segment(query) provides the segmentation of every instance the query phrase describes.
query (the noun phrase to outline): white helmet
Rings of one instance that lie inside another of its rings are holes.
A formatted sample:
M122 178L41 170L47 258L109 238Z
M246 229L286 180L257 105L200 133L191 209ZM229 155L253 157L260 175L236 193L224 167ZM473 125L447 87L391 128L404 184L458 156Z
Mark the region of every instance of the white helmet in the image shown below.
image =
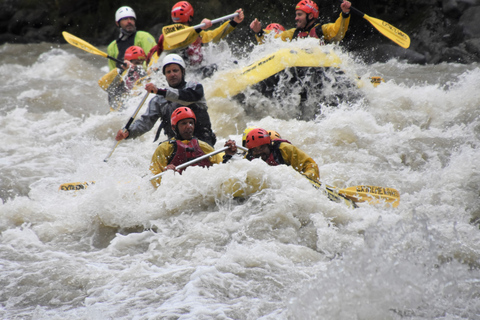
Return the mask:
M185 71L186 65L182 57L177 54L168 54L168 55L164 57L162 64L162 71L164 75L165 73L165 67L170 64L176 64L180 65Z
M129 17L134 17L132 18L136 19L136 16L134 10L130 7L126 6L122 6L124 7L120 7L116 12L115 17L116 22L118 23L121 19Z

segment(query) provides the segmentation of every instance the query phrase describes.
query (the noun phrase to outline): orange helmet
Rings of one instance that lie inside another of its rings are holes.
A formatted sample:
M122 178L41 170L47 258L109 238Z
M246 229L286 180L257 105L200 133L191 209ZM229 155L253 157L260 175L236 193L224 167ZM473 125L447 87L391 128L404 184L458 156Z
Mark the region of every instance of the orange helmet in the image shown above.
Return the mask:
M171 119L171 125L174 126L181 120L189 118L193 118L196 123L196 117L194 113L190 108L186 107L180 107L176 109L172 112Z
M137 46L130 46L125 52L124 58L129 61L134 60L146 60L146 55L144 51L141 47Z
M246 146L249 150L250 149L267 144L271 144L271 139L269 134L266 130L259 128L255 128L257 129L252 129L247 135L246 142Z
M279 133L273 130L269 130L267 131L269 135L272 140L281 139L281 137Z
M272 30L276 32L276 33L280 33L286 30L285 29L282 25L281 25L277 23L271 23L264 29L267 30Z
M173 6L171 13L171 15L173 22L178 23L187 23L192 16L193 18L194 11L192 6L189 2L185 1L180 1Z
M314 19L318 18L319 16L319 10L317 4L311 0L301 0L296 6L295 10L299 10L304 11L307 15L311 13L313 14Z

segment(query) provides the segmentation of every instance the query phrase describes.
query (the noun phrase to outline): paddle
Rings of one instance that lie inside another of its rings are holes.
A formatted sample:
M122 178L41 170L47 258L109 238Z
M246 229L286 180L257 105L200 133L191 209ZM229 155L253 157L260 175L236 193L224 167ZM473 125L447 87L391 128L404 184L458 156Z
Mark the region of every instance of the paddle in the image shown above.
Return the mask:
M125 66L127 66L124 62L111 56L110 56L106 53L101 51L89 43L63 30L62 34L66 41L70 44L87 52L101 56L112 60Z
M370 204L375 204L383 202L389 203L393 208L398 207L400 200L400 194L396 189L376 186L362 185L354 186L342 189L329 185L325 185L325 188L329 191L344 197L355 202L367 202ZM322 186L322 183L314 181L311 181L314 186L318 188Z
M384 21L376 18L371 17L365 14L352 6L351 5L350 10L356 14L362 17L372 24L378 31L391 40L396 43L400 46L406 49L410 46L410 40L409 36L400 30ZM343 0L338 0L342 3L343 3Z
M355 186L344 189L339 189L338 192L343 195L351 199L359 199L359 201L371 203L375 199L384 201L392 204L393 207L398 207L400 199L400 194L396 189L383 187L364 185L359 186Z
M190 33L193 31L203 27L207 24L203 23L198 25L174 31L164 35L164 42L166 43L166 47L172 47L186 40ZM229 15L228 15L212 20L211 23L213 24L227 20L235 17L239 15L239 13L234 13Z
M81 182L65 183L60 185L59 190L66 191L73 191L86 189L88 185L93 184L95 184L95 181L90 181L92 182Z
M91 181L89 182L81 182L65 183L60 185L59 190L67 191L74 190L79 190L86 189L88 185L93 184L95 184L95 181ZM124 127L123 131L129 130L128 129L133 122L134 119L145 102L149 94L148 91L143 98L141 102ZM121 140L120 141L116 141L114 146L111 151L104 160L104 162L107 162L110 156L111 156Z
M88 185L93 184L95 184L95 180L90 182L81 182L65 183L61 185L60 184L59 190L67 191L74 190L79 190L86 189ZM223 152L228 149L228 147L224 147L220 149L204 155L187 162L177 166L176 169L182 169L197 162L209 157L217 154ZM167 172L168 171L164 171L150 178L150 181L155 179L161 176Z
M370 204L375 204L383 201L388 203L395 207L399 206L400 197L399 192L395 189L376 186L361 185L349 187L344 189L340 189L333 186L325 185L328 197L332 200L339 202L336 196L339 196L355 202L367 202ZM308 178L311 183L317 188L320 188L323 184L320 182ZM248 149L242 146L238 146L236 147L248 153Z
M175 167L178 170L182 169L195 163L202 160L222 152L226 151L229 147L224 147L220 149L207 154L201 156L179 165ZM151 181L165 174L168 171L164 171L157 174L150 178L150 182Z
M130 118L125 126L124 126L122 130L125 132L129 129L130 126L133 122L136 116L141 108L145 102L149 94L149 92L147 92L144 96L142 100ZM114 146L111 151L104 160L104 162L107 162L110 156L111 156L118 145L122 140L118 141L116 141Z

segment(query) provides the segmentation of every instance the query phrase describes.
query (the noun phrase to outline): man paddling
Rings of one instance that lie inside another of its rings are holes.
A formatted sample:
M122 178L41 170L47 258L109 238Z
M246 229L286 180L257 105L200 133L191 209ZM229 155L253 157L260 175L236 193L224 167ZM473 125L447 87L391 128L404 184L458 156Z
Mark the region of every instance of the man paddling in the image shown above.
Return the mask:
M180 173L184 170L176 170L176 167L182 164L214 151L212 147L203 141L197 139L194 135L196 120L196 115L190 108L182 106L173 111L171 117L171 128L175 135L171 140L165 141L158 146L153 155L150 167L151 172L155 175L167 170L174 170ZM224 145L229 148L224 153L229 156L223 159L221 155L217 154L205 159L198 161L190 166L210 167L212 165L228 161L237 151L235 141L229 140ZM152 184L157 188L161 181L161 177L152 180Z
M163 51L170 53L177 53L182 56L189 66L198 66L203 60L203 54L202 45L211 42L217 42L224 38L235 29L238 24L242 22L244 18L244 14L242 9L236 10L237 16L231 20L227 21L217 28L210 31L204 31L212 26L211 20L204 18L201 23L206 25L197 30L192 29L190 33L179 43L169 41L165 41L165 36L170 33L180 30L186 27L191 27L193 22L194 10L192 5L186 1L181 1L172 6L171 15L172 20L175 24L164 27L158 41L157 45L148 53L147 60L149 66L156 62Z
M120 34L118 38L109 44L107 51L108 55L123 61L125 52L130 46L140 46L147 54L155 45L155 40L153 36L147 32L136 30L136 15L132 8L127 6L123 6L116 11L115 18L116 24L120 29ZM121 64L110 59L109 60L108 64L111 71L116 67L122 68Z
M319 15L319 10L317 4L311 0L301 0L296 6L295 16L296 27L285 31L279 34L275 35L275 38L279 37L284 41L291 41L298 38L313 37L318 38L323 42L338 42L343 39L348 28L350 17L350 12L351 2L344 0L342 4L340 5L342 12L335 23L331 23L323 24L318 21ZM261 24L256 17L249 26L255 33L259 42L263 42L264 32Z
M260 128L256 128L249 131L246 138L246 146L249 150L246 157L247 159L252 160L256 158L260 158L268 164L273 166L284 164L290 166L303 175L312 180L320 182L320 176L318 166L313 159L304 152L286 140L277 138L272 139L270 135L266 130Z
M211 145L213 147L216 142L216 136L211 128L211 124L203 88L201 84L194 81L185 82L185 70L186 66L184 61L178 54L171 54L164 57L162 69L167 81L169 87L165 88L158 88L152 83L146 84L145 89L149 92L157 94L149 103L146 113L133 123L127 131L119 130L115 139L118 141L128 138L137 138L152 129L158 119L161 119L161 123L154 141L158 140L162 128L169 139L176 136L170 124L170 119L173 111L180 106L187 106L195 112L197 119L197 125L195 128L195 136Z

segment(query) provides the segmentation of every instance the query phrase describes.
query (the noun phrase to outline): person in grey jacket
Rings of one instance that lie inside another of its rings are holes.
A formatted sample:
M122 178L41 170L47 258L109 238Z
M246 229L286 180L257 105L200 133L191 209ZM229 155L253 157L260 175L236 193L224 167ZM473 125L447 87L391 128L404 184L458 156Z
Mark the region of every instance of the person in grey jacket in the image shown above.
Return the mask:
M169 54L163 60L162 68L169 87L165 88L158 88L152 83L148 83L144 88L149 92L157 94L149 103L146 113L133 123L127 131L119 130L116 137L117 142L124 139L134 139L142 135L152 129L158 119L161 119L161 124L157 131L154 142L159 138L162 128L169 139L175 136L170 123L171 115L176 108L183 106L188 106L196 115L197 119L194 134L197 138L206 142L213 147L216 142L216 137L211 128L211 122L207 110L207 106L203 88L201 84L194 81L185 82L185 62L178 54Z

